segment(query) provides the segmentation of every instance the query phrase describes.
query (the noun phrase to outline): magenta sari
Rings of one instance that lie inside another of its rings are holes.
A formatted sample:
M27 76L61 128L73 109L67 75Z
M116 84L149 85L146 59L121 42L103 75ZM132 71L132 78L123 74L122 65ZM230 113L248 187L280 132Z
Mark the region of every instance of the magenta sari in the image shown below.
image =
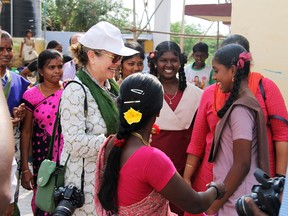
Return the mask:
M49 146L58 109L59 103L63 90L64 89L58 90L51 95L46 98L40 91L36 85L25 92L22 99L25 104L27 110L33 113L33 123L32 146L32 150L33 172L34 182L37 182L38 171L42 161L46 158L49 148ZM63 139L62 134L59 148L57 141L54 143L52 155L52 160L56 162L57 158L60 162L60 158L63 146ZM35 203L35 197L37 188L34 188L34 192L31 205L34 213L34 215L47 215L47 213L42 212L36 208ZM58 135L57 133L55 140L57 140Z

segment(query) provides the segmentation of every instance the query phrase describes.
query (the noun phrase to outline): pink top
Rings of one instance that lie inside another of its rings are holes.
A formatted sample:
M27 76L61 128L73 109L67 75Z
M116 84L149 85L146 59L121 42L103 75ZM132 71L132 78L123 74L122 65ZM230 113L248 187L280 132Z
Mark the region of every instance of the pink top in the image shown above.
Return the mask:
M195 121L190 143L187 149L187 153L195 155L201 158L201 163L191 181L192 187L197 191L206 191L206 185L213 180L213 173L212 175L213 164L208 162L208 159L213 138L217 122L220 119L212 113L212 102L213 102L215 83L204 90L198 111ZM266 98L265 102L264 100L259 85L255 96L263 111L266 121L268 121L268 115L278 115L288 119L287 109L282 95L276 84L268 78L263 78L262 81ZM269 148L270 166L271 177L275 175L275 146L273 141L288 141L288 128L285 123L276 119L270 119L271 126L267 125L267 132ZM185 213L186 216L191 214Z
M118 185L118 202L120 206L127 206L132 204L138 202L148 196L154 189L158 192L162 190L173 176L175 174L176 170L173 164L169 158L161 151L157 149L152 147L148 147L144 146L139 149L135 152L131 156L126 162L120 171Z

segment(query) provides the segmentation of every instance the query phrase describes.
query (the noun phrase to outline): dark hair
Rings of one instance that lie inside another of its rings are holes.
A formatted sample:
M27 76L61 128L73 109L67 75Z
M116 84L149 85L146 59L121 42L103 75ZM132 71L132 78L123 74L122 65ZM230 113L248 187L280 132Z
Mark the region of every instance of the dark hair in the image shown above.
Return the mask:
M202 42L199 42L195 44L192 48L193 53L198 52L202 52L207 54L208 56L208 45L206 43Z
M161 42L156 48L154 52L150 53L150 55L148 57L148 65L150 69L150 73L156 76L158 76L158 74L157 69L155 64L157 63L158 58L162 56L165 52L170 51L172 51L173 52L175 56L179 57L181 66L180 67L178 71L179 75L179 84L178 89L182 91L184 91L187 86L185 73L184 71L184 67L187 62L187 56L183 53L181 53L181 50L178 44L174 42L170 41L163 41L165 42Z
M41 69L45 68L43 67L50 63L50 61L54 59L61 58L63 61L63 57L61 53L56 50L50 49L48 49L43 51L39 54L37 64L38 70ZM40 72L39 75L39 83L40 83L44 81L43 76L40 75Z
M26 36L28 32L29 34L29 31L32 35L32 30L31 29L27 29L25 34Z
M134 57L134 56L138 56L142 59L144 60L145 58L145 52L142 45L137 42L129 42L125 43L125 46L132 49L139 51L140 52L131 56L123 56L122 61L121 59L121 64L127 60Z
M231 35L224 39L221 45L221 47L222 47L229 44L238 44L242 46L249 52L250 52L250 45L248 40L244 36L236 34L232 34L234 35Z
M54 49L59 45L61 45L61 43L55 40L51 40L53 41L50 41L47 45L46 49Z
M216 51L215 55L214 56L214 60L218 63L225 66L228 69L232 67L234 65L238 66L237 65L239 59L239 55L244 52L247 53L246 49L240 45L236 44L229 44L225 46ZM217 113L218 117L222 118L226 112L230 107L239 94L239 90L242 79L243 80L247 79L248 75L250 71L250 61L246 61L243 68L241 68L237 67L237 70L235 75L234 78L233 86L229 97L222 109L220 109Z
M132 132L146 127L149 120L160 112L163 104L163 88L157 77L147 74L135 73L124 79L120 87L120 93L117 101L120 119L119 129L116 135L118 140L127 140ZM114 146L110 152L104 173L101 187L98 196L103 208L109 211L118 212L117 188L120 168L120 161L122 150L122 148ZM130 126L124 118L124 113L128 111L131 107L132 108L142 113L142 117L139 123L133 123Z
M4 30L0 30L1 32L1 39L9 39L11 42L12 48L13 46L13 41L11 36L8 32Z

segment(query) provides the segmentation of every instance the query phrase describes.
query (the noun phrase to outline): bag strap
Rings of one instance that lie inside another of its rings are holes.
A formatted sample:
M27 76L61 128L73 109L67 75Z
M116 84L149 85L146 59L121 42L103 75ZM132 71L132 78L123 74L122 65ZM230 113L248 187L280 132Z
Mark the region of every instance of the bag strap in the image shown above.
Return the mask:
M288 120L281 116L277 115L268 115L268 119L269 123L267 124L270 124L270 119L277 119L283 122L288 125ZM264 99L265 107L266 105L266 97L264 88L263 84L262 79L260 79L259 84L260 89L262 96L262 98Z
M61 126L60 117L61 117L60 112L60 106L61 100L60 98L58 109L56 116L56 120L55 120L52 134L50 142L49 149L47 154L46 159L52 159L52 155L54 143L55 142L56 130L58 133L57 141L58 143L58 149L59 151L61 136L62 130ZM81 86L83 90L85 95L84 100L84 112L85 120L86 118L87 120L88 110L87 95L86 91L84 87L81 83L74 80L70 80L64 87L64 90L69 84L74 83L76 83ZM85 132L87 132L87 127L86 120L85 121ZM60 162L58 156L56 162L58 166ZM68 160L70 155L69 155L65 163L65 167L66 165ZM84 162L83 164L83 169L84 167Z
M84 195L84 179L85 175L84 166L84 157L83 160L83 164L81 176L81 191Z

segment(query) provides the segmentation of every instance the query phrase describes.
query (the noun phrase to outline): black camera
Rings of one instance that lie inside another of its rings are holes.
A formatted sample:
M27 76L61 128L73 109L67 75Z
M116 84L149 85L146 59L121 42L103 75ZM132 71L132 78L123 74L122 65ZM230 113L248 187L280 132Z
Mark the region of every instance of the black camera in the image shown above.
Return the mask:
M69 185L65 187L59 187L59 188L55 190L54 195L55 202L58 203L53 215L56 216L69 216L73 214L76 208L78 208L82 207L85 201L84 195L83 192L73 185Z
M277 177L271 178L264 172L260 169L257 168L254 174L255 177L258 182L262 184L258 185L254 185L252 188L252 193L249 195L245 195L238 199L235 204L236 210L239 216L253 216L252 212L245 201L245 197L251 197L254 201L257 206L264 212L271 216L276 216L278 215L281 203L279 198L283 190L285 182L285 177Z

